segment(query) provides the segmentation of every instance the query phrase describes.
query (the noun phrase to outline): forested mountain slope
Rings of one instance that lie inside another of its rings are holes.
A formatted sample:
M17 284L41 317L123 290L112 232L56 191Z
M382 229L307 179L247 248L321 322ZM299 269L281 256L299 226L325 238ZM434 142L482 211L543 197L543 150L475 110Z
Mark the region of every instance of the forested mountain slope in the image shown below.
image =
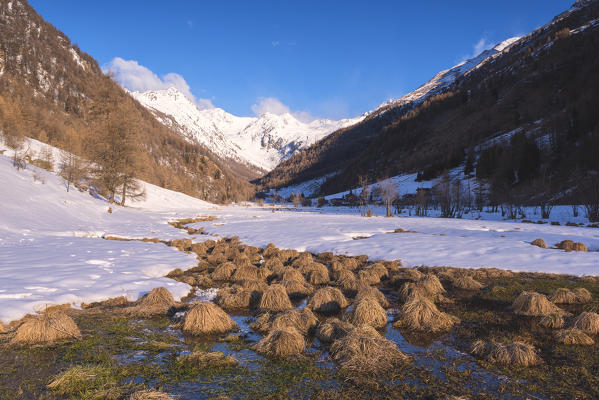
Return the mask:
M330 175L320 189L325 194L339 192L356 185L359 176L366 177L372 182L386 177L417 171L422 179L429 179L462 163L479 178L489 182L497 195L528 197L532 196L563 197L593 185L594 171L599 171L599 162L595 152L599 147L599 73L599 1L579 1L551 22L482 61L475 67L423 101L393 102L374 112L361 123L334 133L282 163L259 181L264 187L278 187Z
M206 148L186 141L160 122L148 111L103 73L97 62L52 25L44 21L29 4L22 0L0 0L0 129L5 140L19 146L19 136L28 136L70 151L97 162L98 146L103 146L109 133L122 135L121 141L128 150L127 159L118 160L126 170L123 174L211 201L228 201L248 198L253 192L250 184L236 177L244 173L235 173L237 166L224 164Z

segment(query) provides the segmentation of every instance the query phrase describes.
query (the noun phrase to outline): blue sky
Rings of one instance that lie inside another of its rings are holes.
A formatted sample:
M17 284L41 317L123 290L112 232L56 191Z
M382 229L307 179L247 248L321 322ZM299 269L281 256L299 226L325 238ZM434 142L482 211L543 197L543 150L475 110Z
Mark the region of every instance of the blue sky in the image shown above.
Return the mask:
M105 66L113 66L122 82L140 90L172 84L192 95L200 106L217 106L237 115L252 115L257 112L290 110L314 117L340 118L354 116L372 109L385 100L398 97L418 87L440 70L450 67L480 50L509 37L525 34L551 20L555 15L568 8L574 0L464 1L304 1L157 1L121 0L117 1L29 0L33 7L48 21L67 34L71 39Z

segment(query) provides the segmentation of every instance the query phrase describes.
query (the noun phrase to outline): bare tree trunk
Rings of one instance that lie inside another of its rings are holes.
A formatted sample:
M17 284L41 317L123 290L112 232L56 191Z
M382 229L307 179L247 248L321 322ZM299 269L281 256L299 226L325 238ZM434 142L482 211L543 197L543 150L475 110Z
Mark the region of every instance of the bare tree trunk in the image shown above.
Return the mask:
M122 196L120 205L123 206L125 205L126 193L126 187L127 187L126 183L123 183L122 190Z

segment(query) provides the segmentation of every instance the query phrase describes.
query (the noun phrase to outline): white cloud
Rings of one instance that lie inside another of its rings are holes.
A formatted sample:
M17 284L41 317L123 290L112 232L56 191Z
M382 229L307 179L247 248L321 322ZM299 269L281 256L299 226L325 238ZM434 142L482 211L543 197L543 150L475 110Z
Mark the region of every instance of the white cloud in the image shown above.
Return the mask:
M489 49L493 47L495 45L492 43L488 42L486 38L482 37L473 47L473 56L477 56L478 55L484 51Z
M172 87L177 89L196 104L200 109L212 108L214 107L209 99L198 99L192 94L189 86L185 80L180 74L174 73L169 73L160 77L145 66L140 65L136 60L125 60L119 57L115 57L112 61L103 67L103 71L112 75L113 79L123 87L129 90L134 91L160 90Z
M252 105L251 108L255 115L258 116L268 113L277 115L281 115L287 113L292 115L299 120L303 122L310 122L315 119L309 112L305 111L292 111L288 106L283 103L278 99L273 97L259 97L256 104Z

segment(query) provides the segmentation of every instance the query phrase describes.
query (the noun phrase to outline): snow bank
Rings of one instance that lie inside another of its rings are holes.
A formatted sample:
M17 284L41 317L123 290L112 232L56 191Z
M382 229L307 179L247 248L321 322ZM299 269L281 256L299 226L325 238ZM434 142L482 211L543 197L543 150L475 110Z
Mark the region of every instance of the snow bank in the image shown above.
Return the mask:
M163 277L174 268L187 269L198 264L194 256L182 253L160 243L147 243L132 241L112 241L101 239L104 234L135 238L151 237L170 239L182 237L182 232L167 224L168 219L193 216L214 208L210 204L188 196L145 183L147 198L126 208L112 206L113 213L107 213L108 205L105 201L74 189L67 193L63 180L54 174L30 165L24 170L16 170L12 165L8 153L0 156L0 274L0 321L6 323L52 304L70 303L76 306L86 303L123 295L132 301L155 287L163 286L169 289L177 299L188 293L190 286ZM32 140L28 144L37 150L48 145Z

